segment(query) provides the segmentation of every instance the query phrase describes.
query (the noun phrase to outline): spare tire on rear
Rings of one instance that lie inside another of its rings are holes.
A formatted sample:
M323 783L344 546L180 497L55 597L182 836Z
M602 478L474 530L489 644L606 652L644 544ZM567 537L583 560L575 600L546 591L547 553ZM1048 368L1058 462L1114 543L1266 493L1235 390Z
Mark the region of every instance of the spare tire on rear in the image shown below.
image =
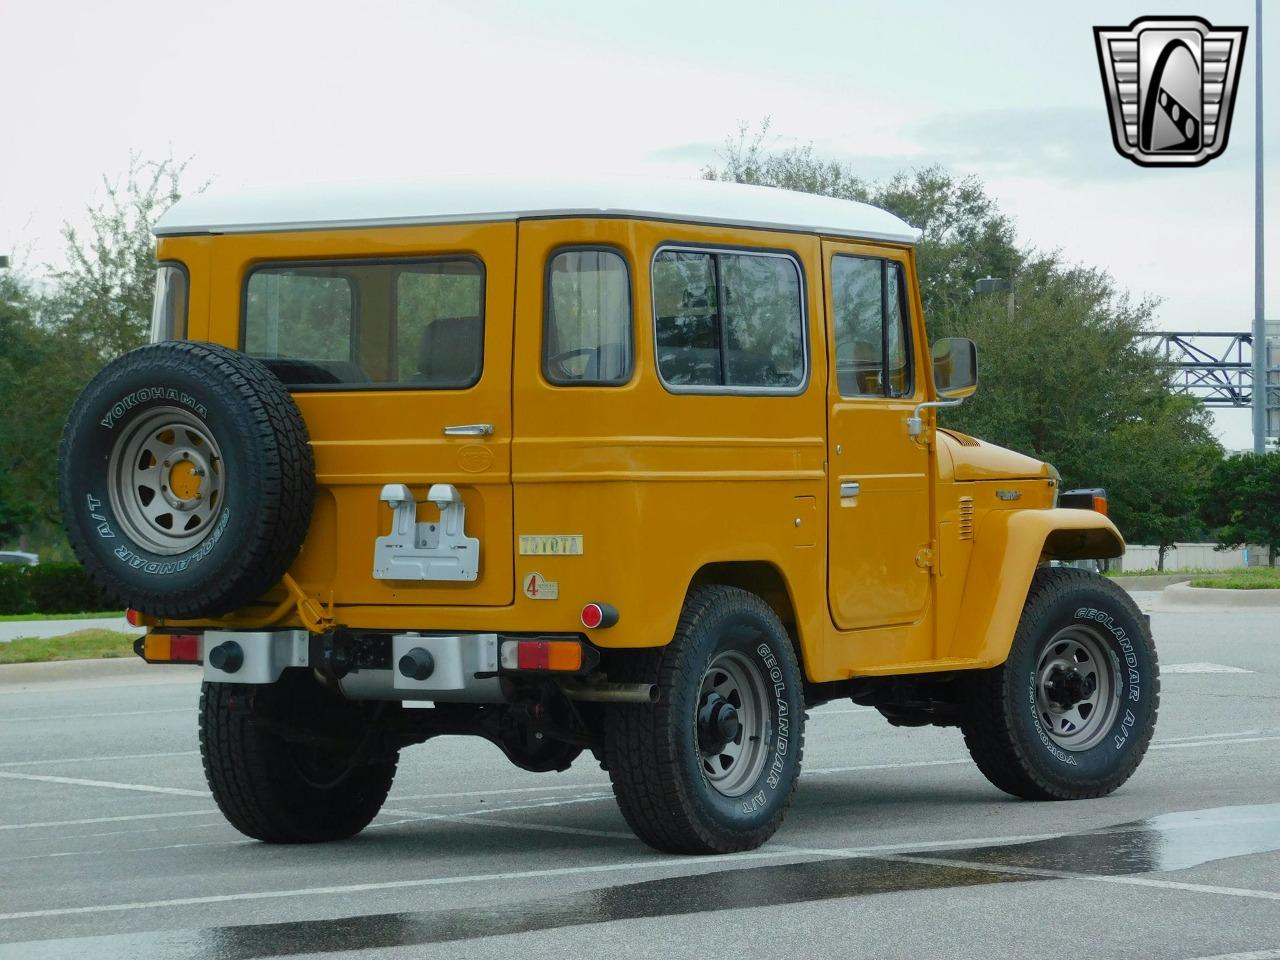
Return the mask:
M87 386L72 409L63 432L59 459L60 504L70 545L91 576L117 602L157 616L180 619L219 616L252 602L278 583L295 558L308 529L314 502L314 462L305 423L288 390L264 365L236 351L205 342L169 341L141 347L108 364Z

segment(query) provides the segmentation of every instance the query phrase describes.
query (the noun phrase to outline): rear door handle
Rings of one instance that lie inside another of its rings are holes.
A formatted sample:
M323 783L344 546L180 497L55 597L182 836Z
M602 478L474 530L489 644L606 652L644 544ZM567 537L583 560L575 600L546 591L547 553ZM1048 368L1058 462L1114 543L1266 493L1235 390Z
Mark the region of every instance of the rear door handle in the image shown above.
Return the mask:
M855 497L860 494L860 483L857 481L849 481L840 483L840 495L842 498Z
M489 436L494 433L494 426L490 424L479 423L461 425L445 426L442 433L446 436L465 436L472 437Z

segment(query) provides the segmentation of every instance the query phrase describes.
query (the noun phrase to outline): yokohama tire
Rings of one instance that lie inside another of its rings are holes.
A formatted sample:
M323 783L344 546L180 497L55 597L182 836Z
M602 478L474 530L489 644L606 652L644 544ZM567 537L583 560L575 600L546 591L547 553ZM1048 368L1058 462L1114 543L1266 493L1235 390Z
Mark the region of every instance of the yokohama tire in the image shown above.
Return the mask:
M682 853L720 853L752 849L764 843L779 828L799 778L805 720L802 678L789 636L771 608L754 594L727 586L701 586L690 591L671 644L649 655L645 677L656 680L661 692L656 705L615 705L606 712L605 739L606 763L623 816L639 838L659 850ZM706 745L700 720L715 703L716 690L728 690L728 701L739 706L743 732L738 743ZM757 752L747 750L752 729L759 733ZM727 767L719 755L721 747L737 756ZM762 699L747 691L759 677ZM743 705L759 699L760 711Z
M314 500L314 466L306 426L289 392L263 365L238 352L210 343L173 341L141 347L109 364L85 388L68 417L60 448L59 479L60 503L70 544L92 578L117 602L159 616L179 619L220 616L257 599L279 581L296 556L308 529Z
M205 683L202 688L199 719L200 748L206 777L215 801L230 824L247 836L270 843L311 843L345 839L358 833L377 815L392 785L398 760L397 751L370 751L365 740L375 707L347 700L323 688L307 670L287 669L278 683L269 685ZM327 750L281 735L287 729L297 734L340 736L357 744L347 750Z
M1103 796L1117 789L1135 772L1153 735L1159 704L1158 660L1147 622L1125 590L1096 574L1068 568L1042 568L1036 572L1008 659L1002 666L975 674L970 678L962 727L969 751L982 772L995 786L1017 797L1039 800L1077 799Z

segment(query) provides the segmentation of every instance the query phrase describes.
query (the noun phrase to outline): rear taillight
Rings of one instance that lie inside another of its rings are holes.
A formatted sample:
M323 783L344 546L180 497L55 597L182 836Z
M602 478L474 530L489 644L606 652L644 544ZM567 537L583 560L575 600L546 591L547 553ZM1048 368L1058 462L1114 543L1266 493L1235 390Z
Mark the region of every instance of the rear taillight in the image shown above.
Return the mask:
M510 670L521 670L567 672L578 672L584 667L584 648L580 642L568 640L508 640L503 642L501 649L501 661L503 668Z
M142 646L142 658L150 663L201 663L201 637L197 634L180 634L152 633L145 636Z

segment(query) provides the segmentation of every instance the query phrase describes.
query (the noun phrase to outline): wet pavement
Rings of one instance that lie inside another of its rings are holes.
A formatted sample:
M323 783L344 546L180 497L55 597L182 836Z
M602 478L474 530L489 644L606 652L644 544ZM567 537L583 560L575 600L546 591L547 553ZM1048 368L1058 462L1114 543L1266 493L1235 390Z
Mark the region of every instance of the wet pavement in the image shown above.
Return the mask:
M812 711L801 790L781 832L760 852L692 859L657 854L631 838L612 802L604 774L585 758L564 774L536 776L510 768L491 746L450 737L409 751L384 814L360 837L338 845L280 848L246 841L223 823L208 797L195 750L194 679L179 669L170 684L142 686L126 675L105 686L62 684L7 693L0 673L0 958L141 957L243 958L329 954L340 957L562 957L604 952L625 956L1061 957L1280 957L1280 651L1280 628L1255 611L1165 614L1151 609L1163 663L1183 668L1166 673L1157 741L1134 779L1111 798L1077 803L1026 803L1000 795L975 771L955 730L895 730L872 712L843 703Z

